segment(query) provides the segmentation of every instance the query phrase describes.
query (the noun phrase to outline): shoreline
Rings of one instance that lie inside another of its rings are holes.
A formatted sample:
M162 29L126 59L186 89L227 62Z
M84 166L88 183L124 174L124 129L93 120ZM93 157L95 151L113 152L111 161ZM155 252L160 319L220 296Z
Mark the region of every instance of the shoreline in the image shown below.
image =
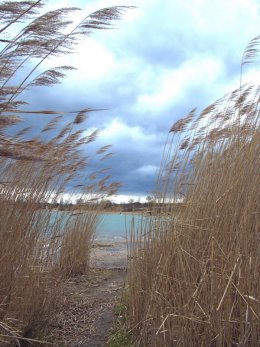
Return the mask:
M93 211L95 210L90 210L90 212L96 212L98 214L110 214L127 215L143 215L145 216L149 214L147 214L142 211L111 211L101 210ZM71 213L77 214L82 213L89 212L89 210L72 210L67 212L73 212Z
M90 268L97 268L116 269L114 268L122 269L126 269L128 265L128 249L126 240L118 241L111 240L107 239L108 240L94 240L91 248L90 263Z

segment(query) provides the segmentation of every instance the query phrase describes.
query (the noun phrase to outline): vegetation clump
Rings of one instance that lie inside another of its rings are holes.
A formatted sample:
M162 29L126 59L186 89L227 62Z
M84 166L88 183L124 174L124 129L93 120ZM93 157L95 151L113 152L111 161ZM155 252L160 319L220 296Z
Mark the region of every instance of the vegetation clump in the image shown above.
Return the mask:
M128 297L126 294L127 292L126 287L121 298L114 308L114 314L116 318L113 329L108 341L108 347L133 347L132 340L131 332L127 330L127 322L126 324L127 318L126 316L127 312L127 307Z
M101 170L91 179L81 173L88 165L81 148L96 140L99 130L89 131L87 137L84 132L83 123L91 109L87 108L76 112L65 112L61 110L32 110L27 103L25 91L30 92L30 88L52 86L59 82L74 67L68 66L59 66L43 71L41 67L50 57L70 53L81 38L95 30L111 28L113 20L118 19L126 8L118 6L99 10L83 18L80 23L73 23L70 18L71 14L79 9L74 7L58 9L44 13L44 1L4 1L0 2L1 33L0 44L0 225L0 346L15 344L19 347L25 341L36 343L34 339L45 326L49 316L59 301L62 279L71 276L88 271L90 246L98 220L95 201L115 192L120 184L116 182L110 182L110 175L104 175L106 169ZM57 201L68 187L84 201L91 201L91 207L87 214L75 213L48 210L49 201ZM30 117L44 117L48 120L44 126L38 128L38 134L33 134L34 138L30 138L30 128L24 119ZM106 157L109 145L99 150Z
M195 109L173 125L170 131L158 180L157 202L165 203L164 207L154 204L150 225L145 227L138 235L132 235L132 243L129 282L128 324L136 337L136 346L257 346L260 340L260 291L259 270L260 266L259 237L260 178L259 171L259 86L241 85L238 89L207 107L197 117ZM242 67L252 59L257 50L258 38L250 43L244 55ZM171 202L182 202L181 210L171 210Z

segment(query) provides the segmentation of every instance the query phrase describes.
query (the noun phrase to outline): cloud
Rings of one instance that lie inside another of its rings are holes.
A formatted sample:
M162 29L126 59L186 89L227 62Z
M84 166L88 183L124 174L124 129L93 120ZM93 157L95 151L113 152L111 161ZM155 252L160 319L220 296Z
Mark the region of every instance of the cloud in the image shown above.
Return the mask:
M116 118L109 123L105 125L107 126L101 131L100 137L104 138L106 140L116 139L116 143L121 143L125 140L128 139L128 143L135 144L133 143L139 144L140 142L146 144L152 143L156 142L156 134L150 134L143 129L139 126L132 126L132 127L125 124L122 119Z
M113 176L124 184L122 190L124 194L140 195L148 195L154 186L156 170L160 163L163 148L169 128L176 119L182 117L194 107L201 109L238 86L242 53L248 42L259 34L260 6L258 0L192 0L188 1L176 0L134 0L128 1L114 0L84 1L60 0L57 5L65 6L83 6L88 12L112 5L137 5L136 10L130 10L121 21L116 23L117 30L99 31L80 43L75 54L46 62L45 66L69 64L75 65L79 70L71 72L62 85L49 89L34 89L27 93L28 100L39 108L54 108L66 110L72 110L89 107L106 110L91 114L86 127L101 127L100 140L92 147L112 144L115 155L110 162ZM259 82L259 74L252 65L245 70L244 81ZM91 168L100 165L98 160L94 160Z
M204 86L213 85L223 76L224 67L221 61L213 57L200 57L196 56L191 59L186 61L177 69L172 69L162 70L160 76L155 76L154 83L154 89L148 94L146 90L144 90L145 94L139 95L137 101L136 108L145 111L151 112L154 111L158 113L163 111L170 106L174 107L174 105L184 98L188 91L193 86L200 87L202 76L209 76Z
M165 136L144 131L144 129L138 126L129 126L120 119L113 119L101 132L97 143L100 147L106 144L113 143L112 151L115 151L114 155L107 164L112 168L113 178L122 182L123 186L120 192L134 195L143 194L148 195L154 188L155 178L155 174L160 162L161 154L161 148L165 140Z
M159 168L158 166L150 165L144 165L142 166L135 171L137 172L135 173L140 174L144 176L152 176L154 177Z

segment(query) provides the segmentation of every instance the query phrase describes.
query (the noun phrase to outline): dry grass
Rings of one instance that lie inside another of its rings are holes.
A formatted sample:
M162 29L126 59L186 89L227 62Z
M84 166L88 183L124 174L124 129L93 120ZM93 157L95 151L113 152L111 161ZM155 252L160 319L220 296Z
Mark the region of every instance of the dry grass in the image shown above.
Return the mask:
M59 301L61 278L88 272L91 242L98 222L98 205L93 203L92 208L82 213L71 211L55 211L42 209L43 202L58 195L65 187L65 182L74 178L79 159L76 146L67 152L66 144L60 145L61 154L56 156L62 160L53 161L46 159L47 154L51 153L50 145L43 161L16 161L9 159L4 164L1 174L1 180L8 178L8 182L2 183L0 190L1 195L0 204L0 216L1 220L0 231L0 320L1 336L6 335L20 337L31 337L46 325L47 319ZM82 199L95 195L96 198L107 193L105 190L101 192L98 184L89 191L83 185ZM42 147L41 155L45 154Z
M71 13L80 10L75 8L64 8L39 15L39 11L43 6L41 1L2 1L0 5L1 28L0 47L0 223L0 345L21 345L27 339L39 335L59 300L61 277L88 271L90 244L98 220L95 205L87 213L71 217L70 212L54 212L42 209L42 204L47 201L56 199L68 186L74 186L72 192L80 193L83 200L103 197L118 190L118 183L109 183L109 177L105 176L105 170L100 170L92 181L80 174L87 166L86 160L82 155L82 148L95 140L98 134L97 130L83 137L82 123L91 109L86 109L75 112L65 112L49 110L29 110L23 92L35 87L51 86L59 82L73 67L67 66L53 67L42 73L41 64L51 56L69 53L82 36L90 34L93 30L110 28L113 20L119 19L126 7L118 7L106 8L86 16L80 23L72 23L68 17ZM27 124L15 134L11 127L23 121L23 115L48 117L49 123L42 129L38 129L40 136L30 139L28 133L30 128ZM102 148L103 153L110 147Z
M260 179L259 170L259 88L244 86L208 107L197 116L194 110L186 117L175 123L171 129L165 149L158 181L157 202L164 202L164 207L154 204L152 221L137 235L132 235L132 246L129 280L128 324L136 337L136 346L257 346L260 342L260 279L259 275L260 263L259 236ZM182 208L178 211L171 202L182 201Z
M89 209L87 213L86 212L80 213L76 216L72 217L72 221L69 225L69 229L64 236L61 245L59 261L59 271L63 277L70 277L78 275L87 273L89 269L90 254L93 238L97 225L100 221L100 219L97 206L93 206L92 210Z

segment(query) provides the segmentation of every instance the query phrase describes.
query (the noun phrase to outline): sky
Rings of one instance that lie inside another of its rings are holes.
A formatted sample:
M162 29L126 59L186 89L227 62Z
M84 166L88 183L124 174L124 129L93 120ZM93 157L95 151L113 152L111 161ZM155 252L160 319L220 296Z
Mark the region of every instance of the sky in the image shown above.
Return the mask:
M155 188L156 174L159 167L168 132L172 124L195 107L201 109L239 86L240 66L243 51L250 40L259 34L260 24L260 0L132 0L115 0L63 1L55 1L55 7L76 6L83 8L85 14L101 8L117 5L132 5L137 7L128 11L121 20L115 23L115 29L96 32L82 41L77 48L78 53L46 62L44 68L49 66L71 64L79 69L70 73L63 83L52 88L30 90L27 96L28 100L39 108L48 108L67 111L89 107L106 110L91 113L85 126L87 131L96 127L102 130L96 146L112 144L114 155L109 162L114 179L123 182L116 201L125 201L131 198L144 200L145 196L150 195ZM244 82L259 83L259 71L253 66L244 73ZM99 163L94 160L90 165L92 169L98 168ZM31 119L35 127L39 126L39 120ZM53 9L54 2L48 1L48 8ZM86 155L95 149L90 147L86 149Z

